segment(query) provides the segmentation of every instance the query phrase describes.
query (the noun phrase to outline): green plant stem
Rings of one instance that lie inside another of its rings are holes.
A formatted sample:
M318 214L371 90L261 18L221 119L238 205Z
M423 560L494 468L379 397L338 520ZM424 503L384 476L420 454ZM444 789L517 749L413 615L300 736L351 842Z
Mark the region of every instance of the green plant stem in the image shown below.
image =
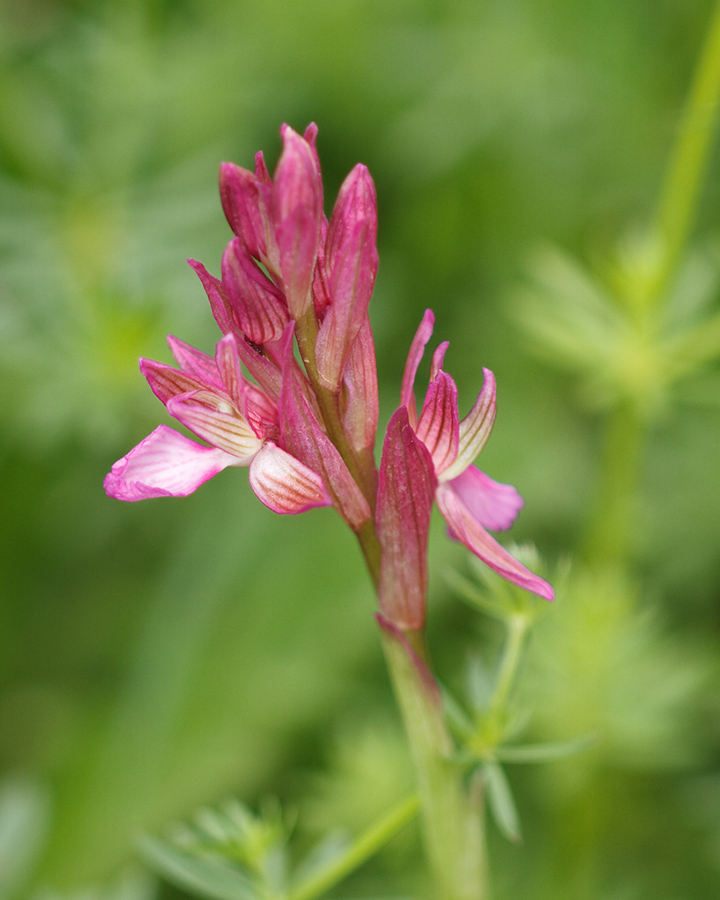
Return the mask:
M637 491L645 434L646 424L633 404L626 403L612 411L606 425L605 444L597 497L586 538L583 556L591 565L610 563L617 565L624 565L632 551L632 534L636 519Z
M498 725L499 720L507 706L508 701L519 665L524 644L530 621L528 615L521 613L515 613L507 621L507 636L494 692L491 700L487 718L493 731Z
M428 860L437 889L437 900L487 900L487 864L480 809L475 806L465 787L460 768L450 761L454 747L446 725L439 689L422 662L409 647L393 637L383 633L383 645L393 686L401 712L416 768L423 820L423 827Z
M419 808L419 799L416 794L404 799L355 839L342 856L332 861L302 881L288 893L287 900L312 900L333 887L364 862L371 857L394 836L416 815Z
M651 305L660 299L673 278L695 220L700 193L706 173L710 152L717 127L717 116L720 99L720 1L716 6L695 71L678 130L677 137L669 158L656 213L655 232L661 243L661 261L648 298Z

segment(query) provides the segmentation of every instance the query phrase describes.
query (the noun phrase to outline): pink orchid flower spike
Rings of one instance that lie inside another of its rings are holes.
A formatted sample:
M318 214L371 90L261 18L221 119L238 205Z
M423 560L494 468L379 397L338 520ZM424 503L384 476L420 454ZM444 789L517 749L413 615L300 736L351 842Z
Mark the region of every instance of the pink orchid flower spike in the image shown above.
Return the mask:
M464 419L459 419L456 383L442 368L447 342L440 344L433 354L429 385L422 408L418 414L414 393L414 383L417 370L433 330L434 318L432 311L427 310L412 343L405 368L401 393L401 408L406 408L409 423L431 457L436 483L434 494L438 507L448 526L450 536L462 543L492 569L509 581L548 600L554 600L554 592L551 586L520 563L489 534L487 529L504 530L511 526L524 503L513 486L496 482L472 464L488 440L496 413L496 387L493 373L485 368L483 387L472 409Z
M242 375L235 336L229 333L217 345L215 359L172 337L167 340L180 369L149 360L141 360L140 366L153 391L177 420L210 446L201 445L162 424L113 466L104 483L108 496L128 501L165 496L187 496L210 478L229 466L249 466L249 479L253 491L264 504L277 513L298 513L317 506L328 506L331 501L320 476L278 445L279 433L277 405L261 388L247 381Z

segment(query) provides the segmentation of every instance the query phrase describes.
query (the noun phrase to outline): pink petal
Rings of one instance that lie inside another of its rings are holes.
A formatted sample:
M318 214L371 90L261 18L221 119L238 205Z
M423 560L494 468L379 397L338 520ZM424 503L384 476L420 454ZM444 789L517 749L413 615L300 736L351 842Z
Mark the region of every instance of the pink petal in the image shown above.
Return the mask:
M458 476L445 484L457 495L473 517L482 527L494 530L504 530L511 527L524 503L520 495L512 485L498 483L474 466L470 466Z
M378 536L382 550L379 589L379 600L383 613L395 626L405 629L418 629L424 626L426 611L427 575L427 550L432 504L437 483L432 460L426 447L416 436L409 422L406 407L400 407L391 418L386 434L379 473L378 496L376 519Z
M509 581L548 600L554 600L554 589L545 581L526 568L486 532L463 502L459 495L453 491L449 484L440 484L436 493L436 498L440 511L449 527L451 536L462 543L492 569Z
M475 404L470 412L459 424L459 442L457 459L443 473L441 480L445 482L456 477L470 465L485 446L493 427L496 411L496 384L494 376L491 370L483 368L484 380L482 388Z
M259 345L280 339L288 320L288 313L283 295L258 266L239 239L235 238L227 246L222 259L222 283L241 330L250 340Z
M278 248L280 268L291 316L296 320L304 314L311 300L310 290L318 249L323 211L322 184L314 150L306 140L286 125L281 130L284 148L275 173L272 194L272 216Z
M248 464L262 445L262 440L258 438L248 422L237 414L229 401L212 392L204 391L197 391L169 399L167 406L168 412L197 435L212 445L236 457L236 464Z
M325 489L321 478L314 472L298 460L271 442L266 442L251 462L249 472L250 483L254 492L262 502L276 513L287 514L301 513L311 508L331 505L332 502Z
M104 486L108 496L121 500L133 501L162 496L186 496L192 493L203 483L226 467L237 463L237 459L218 449L201 446L164 425L160 425L147 437L124 457L113 465L111 472L105 477Z
M402 382L400 404L408 409L409 421L414 426L417 421L416 405L413 391L415 376L426 345L432 335L434 323L434 314L428 309L425 313L411 345L406 364Z
M458 451L458 429L457 388L453 379L448 375L441 371L429 386L420 417L415 430L418 437L428 449L432 457L435 468L435 472L438 476L456 459Z

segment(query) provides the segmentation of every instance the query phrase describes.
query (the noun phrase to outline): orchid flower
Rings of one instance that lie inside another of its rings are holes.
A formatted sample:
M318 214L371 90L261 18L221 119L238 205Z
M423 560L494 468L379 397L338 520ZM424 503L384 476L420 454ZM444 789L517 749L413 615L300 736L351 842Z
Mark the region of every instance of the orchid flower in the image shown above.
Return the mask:
M548 600L555 599L552 587L513 557L487 531L509 529L524 503L513 486L496 482L472 464L488 440L496 413L496 387L493 372L484 368L483 388L467 417L459 420L457 387L453 379L441 369L449 343L443 341L433 353L429 386L419 415L414 394L415 375L434 327L434 314L427 310L411 345L402 381L401 404L389 423L380 471L377 522L383 554L380 582L380 603L391 622L404 628L417 629L424 625L427 579L426 562L430 515L433 498L447 524L450 537L459 541L505 579Z
M152 389L173 417L211 446L200 445L162 424L113 466L105 481L105 490L111 497L131 501L164 496L187 496L207 480L229 466L249 466L250 483L254 492L266 506L278 513L298 513L313 507L329 505L331 501L321 477L278 445L279 431L277 406L262 388L249 382L242 375L235 336L228 334L218 342L214 359L171 336L167 340L180 369L146 359L141 360L140 366Z

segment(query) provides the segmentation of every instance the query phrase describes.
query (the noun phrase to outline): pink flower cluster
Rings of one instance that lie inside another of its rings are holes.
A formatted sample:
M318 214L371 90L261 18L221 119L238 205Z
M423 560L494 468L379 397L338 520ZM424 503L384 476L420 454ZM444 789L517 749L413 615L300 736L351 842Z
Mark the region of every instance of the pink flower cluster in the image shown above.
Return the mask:
M227 466L248 466L251 488L266 506L278 513L294 513L332 504L358 536L377 583L383 615L398 628L417 629L424 625L429 521L435 501L451 534L507 580L550 600L553 588L514 559L486 531L509 528L523 503L513 487L496 483L472 464L490 434L495 414L495 381L485 368L483 389L468 416L459 420L456 382L441 369L448 343L441 344L433 354L429 387L419 414L413 391L416 372L433 328L433 314L427 310L409 352L399 406L388 425L379 472L372 457L379 415L374 343L367 311L378 267L376 195L367 167L358 164L343 182L329 222L324 214L322 180L316 148L317 126L310 125L303 136L283 125L283 151L272 179L259 152L253 172L225 162L220 169L220 192L225 215L235 235L223 254L220 279L213 276L199 263L190 260L202 283L222 334L213 358L170 336L167 340L178 367L143 359L139 364L152 389L173 417L206 443L198 443L162 424L115 465L104 481L109 496L130 501L162 496L185 496Z

